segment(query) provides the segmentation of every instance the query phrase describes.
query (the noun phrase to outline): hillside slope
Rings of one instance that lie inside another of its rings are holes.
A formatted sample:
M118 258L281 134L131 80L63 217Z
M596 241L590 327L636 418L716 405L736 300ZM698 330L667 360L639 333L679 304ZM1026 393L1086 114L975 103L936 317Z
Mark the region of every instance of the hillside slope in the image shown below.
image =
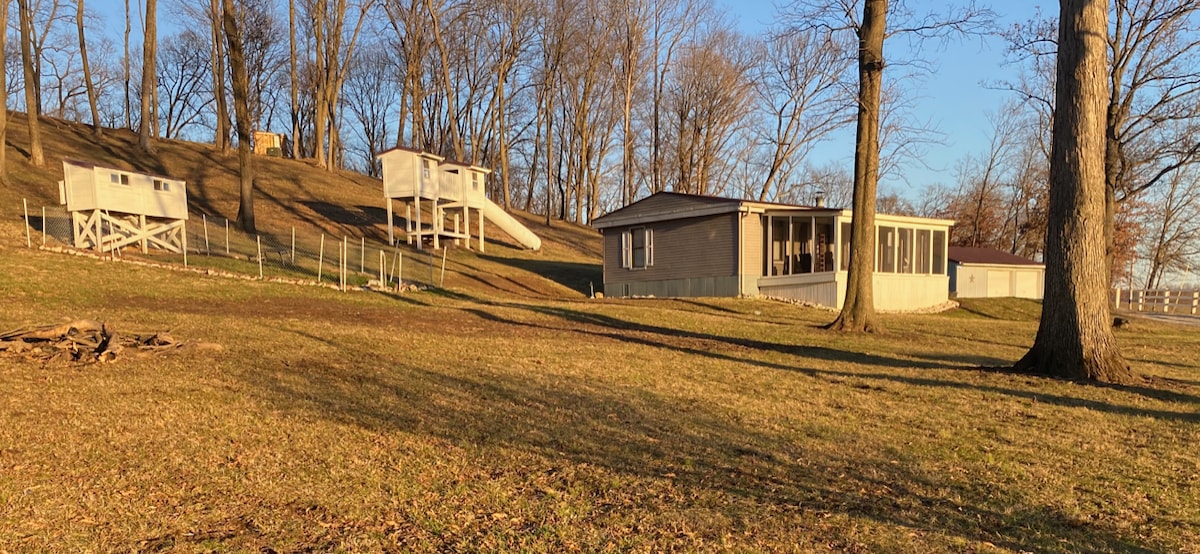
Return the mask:
M9 186L0 189L0 217L8 221L21 217L22 199L26 198L33 213L58 203L57 182L62 179L62 159L77 159L113 167L186 180L192 217L206 216L210 220L235 219L238 206L237 152L223 155L207 144L159 139L152 154L141 153L136 146L136 133L121 129L105 129L102 137L95 137L88 126L44 117L43 121L46 168L34 168L28 161L28 123L23 113L9 112L8 145ZM256 157L255 215L260 234L282 238L294 232L299 236L363 237L369 242L383 245L387 238L386 214L380 181L351 171L324 171L305 161ZM488 243L485 255L457 248L449 251L444 285L448 288L462 287L495 293L546 296L581 296L600 286L600 235L590 228L559 222L547 227L543 218L517 211L513 215L544 240L540 252L526 252L497 227L489 224L484 228Z

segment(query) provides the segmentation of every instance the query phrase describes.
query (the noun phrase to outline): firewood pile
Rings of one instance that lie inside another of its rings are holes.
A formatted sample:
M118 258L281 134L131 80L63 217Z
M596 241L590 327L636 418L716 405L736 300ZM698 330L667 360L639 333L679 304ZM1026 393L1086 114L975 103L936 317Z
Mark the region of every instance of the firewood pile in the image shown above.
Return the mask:
M91 320L76 320L60 324L18 329L0 334L0 355L20 356L30 360L79 362L83 363L102 362L111 362L132 352L143 354L157 354L183 347L185 343L178 341L165 332L143 333L118 333L111 325Z

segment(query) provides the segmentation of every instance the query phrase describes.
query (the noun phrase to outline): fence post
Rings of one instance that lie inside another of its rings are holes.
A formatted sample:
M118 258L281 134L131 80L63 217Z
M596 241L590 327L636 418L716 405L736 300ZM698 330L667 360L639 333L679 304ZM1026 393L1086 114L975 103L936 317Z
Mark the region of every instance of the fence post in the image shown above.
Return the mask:
M340 271L340 278L343 293L347 290L346 283L347 279L348 259L348 239L345 235L343 238Z
M365 273L365 236L361 237L360 256L360 273Z
M1191 309L1190 312L1192 315L1196 315L1199 307L1200 307L1200 291L1194 291L1192 295Z
M183 256L183 264L186 269L188 267L187 248L188 250L187 241L187 226L186 219L183 223L183 229L182 234L181 241Z
M295 263L296 243L296 237L295 228L296 227L292 226L291 233L291 263L294 267Z
M446 256L448 247L443 248L443 252L441 268L440 277L440 282L439 287L444 288L444 280L446 260Z
M46 209L44 205L42 208L42 246L45 247L47 240L47 228Z
M259 275L260 280L264 278L263 271L263 259L261 245L261 237L257 235L256 236L257 252Z
M210 243L209 238L209 234L207 228L207 223L206 214L202 214L203 231L204 233L205 249L206 255L211 255Z
M226 254L229 255L230 253L229 227L229 220L225 217L225 246Z
M1115 287L1113 293L1114 291L1114 304L1113 309L1116 310L1120 309L1120 291L1119 287Z
M403 274L402 270L403 264L402 252L401 254L397 248L397 260L398 264L397 273L397 293L401 292L403 281Z
M1137 311L1139 312L1143 311L1144 303L1144 296L1145 290L1137 290Z
M386 288L385 281L385 274L384 270L386 263L385 253L384 253L383 249L380 249L379 254L379 280L380 286Z
M27 201L25 198L22 199L24 212L25 229L25 233L27 237L27 248L32 248L31 243L30 228L28 212Z
M320 241L317 282L320 283L321 281L323 266L323 258L324 246L325 238L323 233L322 233Z
M1171 292L1169 289L1163 291L1163 312L1167 314L1170 310L1170 306Z

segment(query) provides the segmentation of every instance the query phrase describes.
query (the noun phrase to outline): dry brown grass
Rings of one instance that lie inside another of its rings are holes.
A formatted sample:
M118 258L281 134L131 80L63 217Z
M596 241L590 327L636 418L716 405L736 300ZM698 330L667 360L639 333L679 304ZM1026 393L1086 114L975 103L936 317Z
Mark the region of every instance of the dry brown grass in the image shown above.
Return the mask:
M821 331L831 313L760 300L586 300L578 283L595 273L594 235L566 230L540 255L499 247L485 256L459 251L446 289L404 294L358 293L216 278L25 249L19 225L0 223L0 328L80 316L109 322L119 330L170 330L177 339L220 343L223 352L194 351L102 365L40 365L0 357L0 551L417 551L499 551L1200 552L1200 335L1193 329L1139 321L1117 335L1143 386L1091 386L979 369L1016 360L1033 340L1036 306L980 303L946 315L884 315L890 335L865 337Z

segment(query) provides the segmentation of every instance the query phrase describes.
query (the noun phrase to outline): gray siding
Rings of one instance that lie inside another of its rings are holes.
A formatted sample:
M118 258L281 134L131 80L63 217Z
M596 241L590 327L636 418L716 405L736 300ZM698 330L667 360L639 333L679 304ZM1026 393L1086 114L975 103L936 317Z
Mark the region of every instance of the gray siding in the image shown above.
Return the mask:
M643 227L653 230L653 266L643 269L621 269L621 234L630 227L615 227L604 230L604 280L607 294L614 296L625 296L616 285L631 285L635 283L661 283L657 292L645 292L657 296L682 296L737 295L736 213L732 213L647 224ZM627 295L643 295L631 288ZM720 284L730 280L732 285Z

